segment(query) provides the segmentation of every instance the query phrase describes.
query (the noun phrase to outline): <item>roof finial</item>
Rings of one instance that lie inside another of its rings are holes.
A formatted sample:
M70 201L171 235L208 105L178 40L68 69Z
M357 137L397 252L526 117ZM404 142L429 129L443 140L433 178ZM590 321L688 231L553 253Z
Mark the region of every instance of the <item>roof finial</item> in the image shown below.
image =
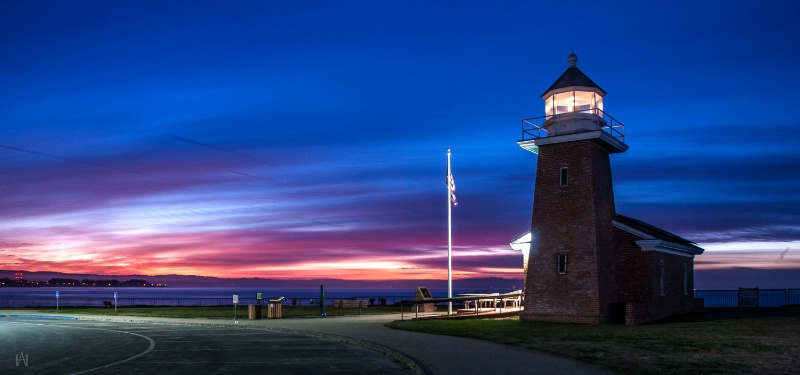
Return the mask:
M573 51L568 57L569 66L572 67L576 67L576 65L578 58L576 54L574 54L574 48Z

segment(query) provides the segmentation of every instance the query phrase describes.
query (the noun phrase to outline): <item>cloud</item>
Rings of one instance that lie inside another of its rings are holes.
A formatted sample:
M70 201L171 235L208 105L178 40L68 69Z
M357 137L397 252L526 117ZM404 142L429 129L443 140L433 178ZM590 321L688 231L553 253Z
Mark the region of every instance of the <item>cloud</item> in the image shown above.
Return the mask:
M617 210L701 243L790 242L798 240L798 123L791 114L791 89L800 76L789 68L799 57L794 23L781 6L761 7L755 19L750 4L726 7L721 18L717 6L663 7L663 17L589 3L567 9L557 4L511 4L505 8L476 3L456 9L438 4L415 6L377 3L356 7L345 4L268 4L245 1L220 13L216 3L176 3L36 7L16 3L0 4L1 47L8 51L0 96L1 147L0 243L31 245L3 248L28 269L121 273L179 273L286 277L341 274L369 278L421 278L444 274L446 235L445 149L453 149L453 169L461 203L453 212L453 234L459 275L512 275L522 268L507 242L529 229L537 158L517 146L521 119L543 114L540 95L566 67L564 45L596 31L594 26L569 27L532 53L525 52L539 36L525 17L533 11L551 15L541 27L560 28L579 11L607 15L613 20L602 32L603 46L576 46L581 68L609 92L605 108L626 124L629 152L612 156ZM716 267L745 261L737 258L711 257ZM765 52L778 45L784 48L780 58L766 58ZM744 18L753 26L746 33L738 26ZM792 250L780 262L793 265ZM686 34L703 43L686 43ZM660 44L647 43L657 34Z
M704 254L697 257L695 261L697 269L741 268L764 269L800 269L800 247L800 242L794 241L792 242L733 242L701 244L706 250Z

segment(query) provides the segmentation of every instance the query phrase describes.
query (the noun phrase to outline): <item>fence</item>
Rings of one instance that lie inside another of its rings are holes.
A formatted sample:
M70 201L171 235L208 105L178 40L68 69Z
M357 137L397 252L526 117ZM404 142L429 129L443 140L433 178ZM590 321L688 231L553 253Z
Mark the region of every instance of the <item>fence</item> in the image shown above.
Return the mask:
M704 298L704 307L710 308L743 307L780 307L788 305L800 305L800 289L775 289L741 288L738 290L699 290L694 293L695 298Z
M404 305L410 307L409 313L414 312L414 317L418 319L419 305L433 304L438 306L441 305L448 305L448 303L465 303L464 308L456 312L469 311L470 316L474 310L474 315L480 315L481 312L487 313L503 313L504 307L507 311L521 311L524 300L524 292L519 291L508 293L476 294L458 296L458 297L416 300L400 301L401 315L401 320L405 319ZM469 308L470 302L474 308Z
M157 297L155 298L118 298L116 302L118 307L147 306L233 306L232 297L222 298L181 298ZM56 298L11 298L0 298L0 308L50 307L56 308ZM113 302L114 300L109 298L87 297L63 297L58 299L58 306L63 307L101 307L106 306L105 302ZM405 296L390 296L381 298L369 297L351 297L350 299L370 300L370 305L394 305L413 298ZM319 306L320 298L297 298L287 297L281 302L285 306ZM261 300L239 296L238 305L267 305L268 299ZM325 306L333 306L334 300L349 299L337 297L335 298L324 298Z

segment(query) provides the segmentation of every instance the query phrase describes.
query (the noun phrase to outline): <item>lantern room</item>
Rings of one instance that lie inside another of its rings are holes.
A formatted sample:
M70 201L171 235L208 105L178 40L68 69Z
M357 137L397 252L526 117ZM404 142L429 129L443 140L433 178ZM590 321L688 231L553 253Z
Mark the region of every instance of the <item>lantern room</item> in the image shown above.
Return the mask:
M545 101L545 112L546 116L558 115L572 112L589 113L597 115L601 114L603 110L603 95L596 89L584 87L572 87L547 93L543 98Z
M542 96L545 102L545 116L546 120L543 126L550 135L555 135L596 130L605 126L603 107L603 97L607 93L577 68L577 56L573 53L568 56L569 67Z
M541 97L545 103L545 115L522 120L522 139L517 142L522 148L537 154L540 145L559 143L588 139L593 139L611 152L624 152L628 147L624 143L624 126L604 111L604 97L607 93L577 67L578 56L573 53L568 56L569 67L545 92Z

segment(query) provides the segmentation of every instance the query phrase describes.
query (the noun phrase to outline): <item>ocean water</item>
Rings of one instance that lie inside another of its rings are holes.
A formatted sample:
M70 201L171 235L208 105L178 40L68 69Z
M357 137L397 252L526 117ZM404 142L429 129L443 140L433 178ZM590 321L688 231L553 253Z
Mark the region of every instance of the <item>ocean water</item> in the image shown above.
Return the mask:
M256 293L262 293L262 303L267 304L269 300L284 297L282 304L287 305L302 306L319 305L320 288L201 288L135 287L116 288L108 287L0 287L0 307L43 307L56 305L56 292L59 292L58 305L63 306L103 306L106 301L112 302L116 291L118 306L206 306L233 305L233 294L238 295L238 305L257 304ZM362 299L376 305L383 304L392 305L402 301L414 299L415 289L325 288L325 305L331 305L335 299ZM761 289L758 293L758 305L762 307L777 307L789 304L800 304L800 289ZM705 291L699 290L695 292L695 298L704 298L704 307L738 307L738 290L721 290ZM493 290L453 289L453 295L473 293L497 293L512 292L509 290ZM429 288L433 298L446 298L447 289Z
M227 287L215 288L128 287L115 288L111 287L1 287L0 292L0 307L26 307L55 306L57 302L61 306L103 306L104 302L114 300L115 292L118 306L142 305L147 306L202 306L233 305L233 295L238 295L238 305L258 304L257 293L262 293L262 303L268 303L269 300L284 297L282 304L302 306L319 304L320 288L231 288ZM334 299L358 299L369 300L373 304L395 304L405 300L413 300L416 289L325 288L325 304L332 304ZM469 293L487 293L510 292L510 290L495 290L453 289L453 295ZM447 298L447 289L429 288L433 298Z

